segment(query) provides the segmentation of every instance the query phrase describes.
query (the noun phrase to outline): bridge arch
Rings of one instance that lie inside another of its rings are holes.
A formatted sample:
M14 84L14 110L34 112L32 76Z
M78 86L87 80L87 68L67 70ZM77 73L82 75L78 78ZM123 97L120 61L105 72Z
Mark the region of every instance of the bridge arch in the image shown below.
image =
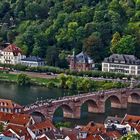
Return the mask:
M46 118L45 114L40 111L34 111L29 114L35 119L40 122L43 121L47 120L46 119Z
M134 92L130 94L128 98L128 103L134 103L139 104L140 102L140 94L135 92Z
M105 105L107 101L110 101L112 109L113 108L121 108L121 102L119 98L119 97L116 96L116 95L112 95L108 97L105 99Z
M88 112L93 113L98 112L98 106L96 102L97 101L95 101L92 99L88 99L84 101L83 101L81 105L81 109L82 111L82 106L85 105L87 105Z
M53 119L54 117L55 112L59 109L62 109L64 119L65 118L73 118L73 110L72 109L69 105L65 104L61 104L63 105L59 105L58 108L57 106L53 112Z

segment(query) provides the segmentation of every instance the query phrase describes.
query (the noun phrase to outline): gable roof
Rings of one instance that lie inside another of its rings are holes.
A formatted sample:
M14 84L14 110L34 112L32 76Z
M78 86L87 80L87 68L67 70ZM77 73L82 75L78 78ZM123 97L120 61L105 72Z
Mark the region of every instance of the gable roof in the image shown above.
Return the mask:
M5 52L14 52L12 53L16 56L20 53L22 53L21 49L16 46L17 45L11 44L9 45L5 48L2 50Z
M27 128L22 126L20 126L10 125L12 124L8 125L6 129L3 134L6 136L10 136L9 137L16 134L16 135L18 138L21 137L25 136L25 139L27 140L31 140L31 137L27 130Z
M33 132L34 131L36 130L48 128L55 129L54 125L52 123L48 118L46 121L32 125L30 128Z
M27 114L21 114L13 113L15 114L10 113L0 112L0 121L3 122L8 122L10 124L17 125L26 126L29 122L31 120L31 116Z
M13 114L11 120L10 118L9 123L19 125L25 126L29 123L31 119L31 115L25 114Z
M45 60L41 58L36 56L32 56L28 57L20 60L24 61L28 61L37 62L41 62Z
M122 124L132 124L130 123L140 124L140 116L138 116L130 115L126 114L121 123Z
M132 64L130 65L140 64L140 60L133 55L121 54L112 54L112 55L106 58L105 58L103 62L112 63L118 63L121 64L119 63L126 64Z
M87 54L82 51L82 52L76 55L75 58L77 62L82 63L90 63L88 64L93 63L93 61Z
M16 103L11 100L4 99L0 99L0 107L12 109L16 108L21 109L23 107L21 106L20 105Z
M96 124L92 122L90 122L90 123L82 128L81 131L86 132L91 134L95 134L101 132L99 133L104 132L106 131L106 130L105 126L102 124L96 123Z

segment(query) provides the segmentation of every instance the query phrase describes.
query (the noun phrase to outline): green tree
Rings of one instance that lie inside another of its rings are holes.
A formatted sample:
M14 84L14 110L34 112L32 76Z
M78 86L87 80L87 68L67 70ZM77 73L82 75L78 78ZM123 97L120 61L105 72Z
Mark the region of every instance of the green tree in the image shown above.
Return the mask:
M25 74L19 74L17 77L17 84L21 86L25 86L23 85L29 86L31 84L31 80L30 77L29 77Z
M38 19L39 15L40 7L41 9L40 5L35 2L31 2L33 3L29 3L26 8L25 10L26 14L26 17L29 19Z
M140 139L140 135L138 134L129 134L128 136L124 136L120 139L123 140L139 140Z
M113 53L124 54L135 54L136 42L136 38L134 38L134 37L130 35L125 35L127 36L124 36L120 39L116 45L112 46L111 52L112 51Z
M34 43L35 41L34 47L32 53L33 55L38 56L40 57L45 58L46 53L44 52L46 52L47 44L47 39L45 35L46 34L37 34L36 36L35 34Z
M2 124L0 124L0 132L3 132L4 130L4 128Z
M110 50L113 54L114 53L116 52L114 51L116 47L116 46L120 40L121 38L120 34L118 33L120 32L116 32L115 35L114 33L111 41L111 46Z
M93 61L100 62L98 61L102 60L103 52L104 54L104 49L101 41L100 34L101 33L96 32L94 33L84 40L83 45L83 50L90 56L95 60Z
M67 87L66 83L67 79L67 76L63 74L60 74L58 78L60 82L60 87L62 88L66 88Z
M73 76L68 76L67 79L66 84L67 88L72 90L76 90L76 78L72 77Z
M47 50L46 51L46 60L48 65L54 66L58 66L59 62L59 58L58 55L59 57L59 52L57 48L54 46L48 46Z

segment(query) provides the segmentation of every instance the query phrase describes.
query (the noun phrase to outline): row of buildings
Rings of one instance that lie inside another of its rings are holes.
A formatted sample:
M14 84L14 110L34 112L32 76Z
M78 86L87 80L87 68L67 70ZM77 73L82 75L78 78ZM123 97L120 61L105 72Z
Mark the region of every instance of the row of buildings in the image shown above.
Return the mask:
M112 54L112 55L104 59L104 61L102 63L102 71L105 72L122 73L128 75L140 75L140 59L137 58L133 55L117 54ZM80 54L76 55L73 54L73 55L69 57L70 67L71 70L84 71L86 71L91 70L95 68L95 64L93 60L86 54L82 52Z
M28 66L34 67L39 66L43 66L45 65L45 61L41 58L34 56L26 57L22 52L22 50L15 45L13 44L9 44L7 47L1 50L0 51L0 63L7 64L11 64L15 65L18 64L22 64Z
M49 119L41 119L41 117L33 115L25 114L22 110L23 107L14 102L10 100L8 100L0 99L0 139L3 140L117 140L121 138L122 136L126 136L130 133L139 134L140 132L140 116L135 116L126 114L123 118L117 117L119 116L112 117L108 116L104 122L105 123L97 123L93 122L93 121L86 125L75 126L74 128L66 128L62 127L57 129ZM14 110L17 108L21 110L18 112ZM7 108L12 110L13 111L8 112Z
M112 54L112 55L104 59L104 60L102 63L102 71L105 72L109 72L122 73L128 75L140 75L140 59L136 58L134 55L116 54ZM13 64L13 65L18 64L20 64L32 67L43 66L45 65L45 61L41 58L35 56L25 57L27 56L23 55L22 50L15 45L13 44L9 44L7 47L1 50L0 51L0 63ZM82 52L76 55L73 53L74 54L68 57L69 66L71 70L82 71L86 71L91 70L95 68L95 63L86 53Z

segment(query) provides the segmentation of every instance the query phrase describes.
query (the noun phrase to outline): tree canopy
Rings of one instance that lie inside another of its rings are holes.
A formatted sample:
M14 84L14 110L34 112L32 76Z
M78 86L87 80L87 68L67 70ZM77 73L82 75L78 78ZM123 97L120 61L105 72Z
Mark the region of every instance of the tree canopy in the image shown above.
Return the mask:
M112 53L120 53L133 54L140 58L140 1L138 0L74 0L10 0L1 0L0 7L0 43L10 42L11 43L15 43L18 47L22 48L23 52L27 55L33 55L45 58L49 65L64 67L67 67L67 64L63 65L60 55L62 52L66 54L72 54L72 50L75 49L76 53L78 53L82 50L86 52L97 62L101 62L104 58ZM52 56L50 60L48 59L52 53Z

